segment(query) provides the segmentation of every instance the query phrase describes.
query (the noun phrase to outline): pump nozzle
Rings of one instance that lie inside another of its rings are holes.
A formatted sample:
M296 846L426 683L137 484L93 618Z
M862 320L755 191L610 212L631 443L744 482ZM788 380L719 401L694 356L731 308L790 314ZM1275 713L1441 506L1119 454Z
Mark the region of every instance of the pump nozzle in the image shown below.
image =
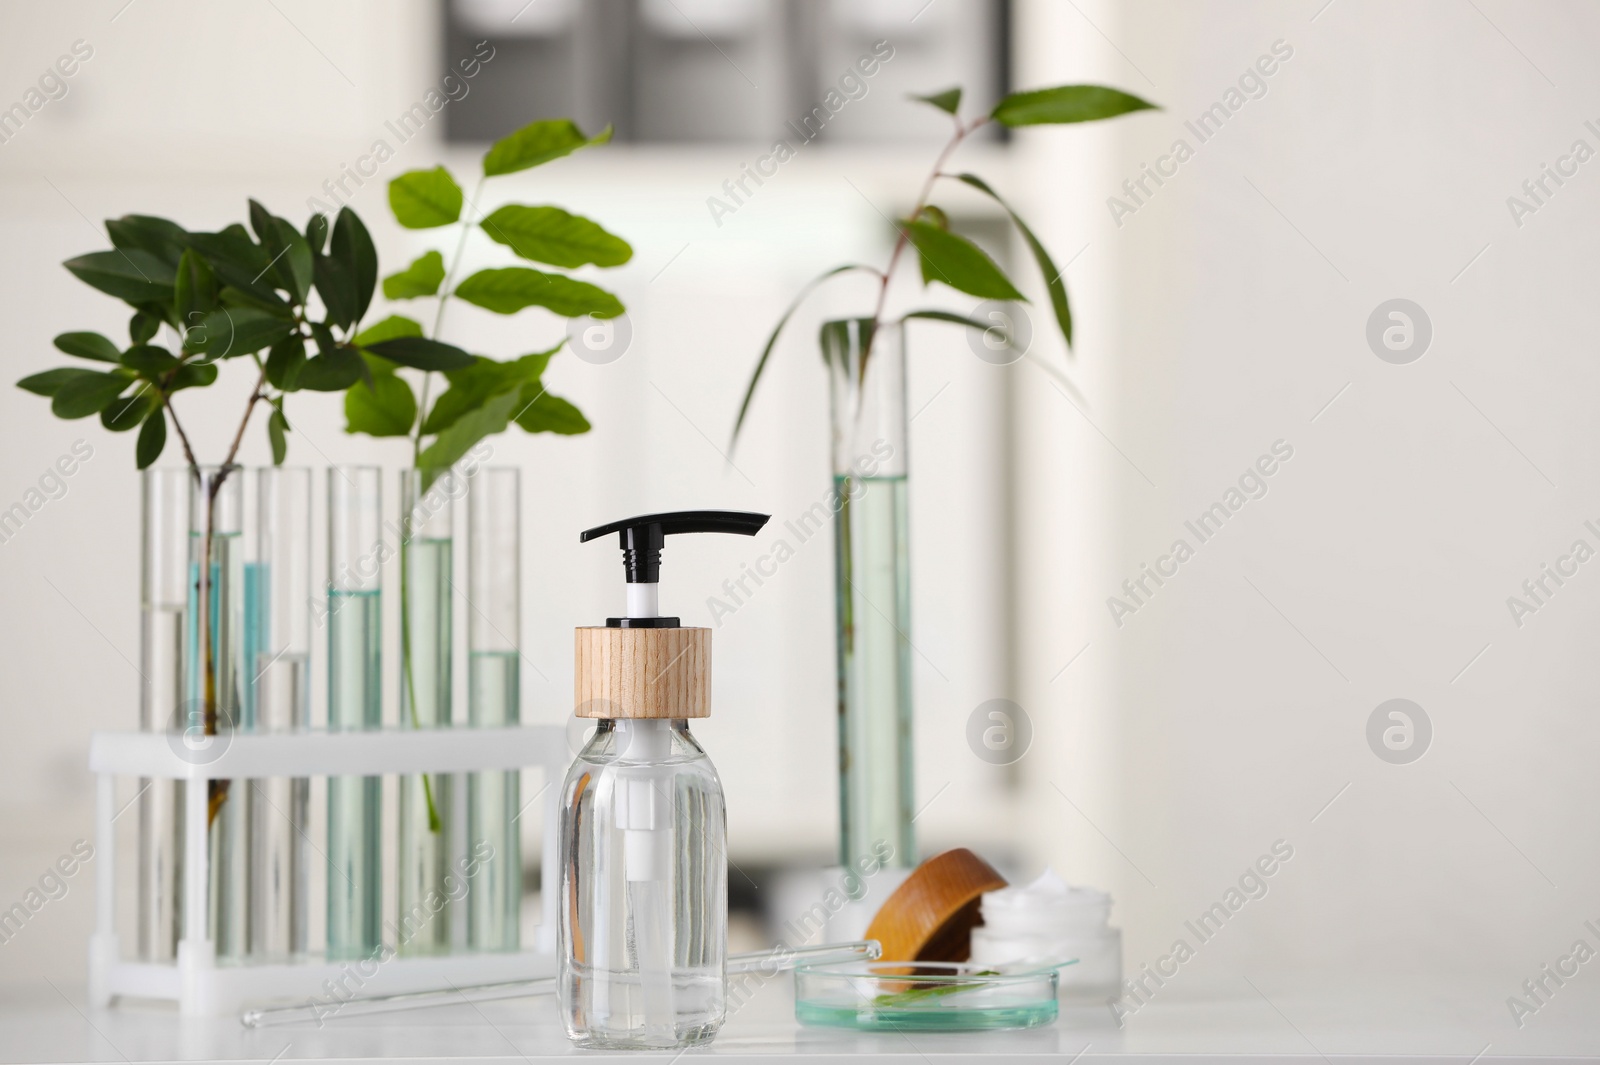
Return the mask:
M587 542L611 533L618 533L628 582L628 616L624 618L607 618L608 627L678 627L679 619L659 617L657 589L660 570L660 556L667 534L716 532L753 536L771 519L769 515L745 512L699 510L640 515L580 532L580 542Z

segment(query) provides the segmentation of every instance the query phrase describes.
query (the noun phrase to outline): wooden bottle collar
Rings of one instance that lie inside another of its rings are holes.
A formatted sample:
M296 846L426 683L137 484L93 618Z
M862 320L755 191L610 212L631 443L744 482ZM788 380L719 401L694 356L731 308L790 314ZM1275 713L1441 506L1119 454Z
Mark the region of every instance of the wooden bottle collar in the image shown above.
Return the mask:
M710 715L711 664L711 629L702 627L658 628L579 627L575 631L575 712L580 718L640 719L706 718Z

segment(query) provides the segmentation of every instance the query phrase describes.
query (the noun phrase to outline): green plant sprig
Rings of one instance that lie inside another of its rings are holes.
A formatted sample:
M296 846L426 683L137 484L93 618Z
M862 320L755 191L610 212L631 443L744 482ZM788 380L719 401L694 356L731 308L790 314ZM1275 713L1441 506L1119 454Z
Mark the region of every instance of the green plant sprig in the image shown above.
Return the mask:
M397 223L410 230L460 226L448 266L441 250L429 250L404 269L383 279L384 296L391 300L437 299L431 332L415 319L398 314L385 318L355 339L368 354L369 378L349 388L345 396L346 432L410 439L413 464L429 482L462 458L477 442L516 424L529 433L582 434L591 426L575 405L547 391L541 376L566 339L505 362L472 354L449 365L402 364L424 371L418 390L400 374L390 351L373 351L374 343L440 342L447 304L454 298L506 316L537 305L565 318L614 318L625 311L620 299L605 289L562 273L523 266L486 267L455 283L472 233L478 230L526 261L568 269L585 266L618 267L632 259L632 246L595 222L553 206L502 205L476 222L462 208L475 204L486 180L539 166L611 139L610 127L590 138L568 119L537 121L496 142L483 157L482 173L471 201L445 167L406 172L389 183L389 202ZM434 370L444 373L447 386L430 404Z
M253 233L237 222L217 232L189 232L168 219L134 214L106 222L113 249L80 256L63 264L80 280L131 305L135 311L129 323L130 346L124 349L97 332L68 332L54 339L62 353L112 366L103 372L70 366L32 374L18 386L51 399L53 413L67 420L98 414L104 427L116 433L140 428L135 458L140 469L153 465L166 446L169 420L192 469L200 465L172 401L177 392L214 385L221 363L249 355L258 380L221 466L232 466L255 406L264 401L273 409L267 430L275 464L284 461L288 423L283 413L284 395L297 390L341 391L363 375L363 364L349 340L377 285L377 257L368 233L354 212L343 209L331 227L324 215L313 216L303 234L252 200L249 212ZM178 350L152 342L163 323L175 332ZM315 314L313 292L323 313ZM331 228L332 247L324 254ZM306 358L308 343L317 353Z
M99 333L82 331L59 334L53 343L64 354L111 366L105 371L66 366L31 375L17 382L21 388L49 398L55 415L68 420L99 414L102 425L115 433L139 428L134 458L139 469L150 467L165 450L170 422L196 485L201 483L200 462L174 404L176 393L215 385L221 364L248 356L256 377L238 425L205 498L202 559L212 557L217 495L232 472L254 410L264 402L271 410L266 429L275 465L286 458L288 425L283 397L296 390L344 390L366 370L349 339L370 301L377 281L377 252L356 214L343 209L331 227L324 215L313 216L302 233L252 199L249 204L250 230L238 222L216 232L190 232L168 219L135 214L105 222L113 248L70 259L63 265L83 282L134 307L126 349ZM202 697L205 733L216 734L218 722L217 665L211 640L202 640ZM214 819L229 792L228 780L209 785L210 818ZM209 632L210 594L197 595L197 632ZM152 342L163 323L175 333L177 349ZM201 565L197 581L209 580L208 565ZM314 344L317 355L306 357L306 344ZM314 314L313 293L323 313Z
M412 230L460 226L448 268L441 250L430 250L382 282L387 300L437 299L430 337L416 319L392 314L357 337L369 373L345 391L346 432L410 439L412 466L421 472L422 491L483 439L506 430L513 422L528 433L582 434L591 425L574 404L548 392L542 374L565 340L506 362L468 354L439 341L451 296L506 316L536 305L564 317L612 318L624 312L622 302L602 288L564 274L517 266L482 269L455 284L471 233L477 228L524 260L562 268L621 266L632 258L632 246L593 221L553 206L504 205L474 224L464 205L474 209L487 179L532 168L611 139L610 127L591 139L568 119L535 122L496 142L483 157L482 174L470 199L445 167L408 171L389 183L389 202L397 223ZM401 630L403 669L413 727L420 727L411 652L409 552L401 547ZM428 343L436 353L447 349L461 356L426 364L395 359L395 349ZM431 832L442 830L430 776L422 776ZM430 403L435 370L443 373L448 387ZM423 371L418 390L398 371L404 366Z
M951 231L947 213L930 201L940 179L954 179L986 195L1000 205L1025 242L1042 275L1056 321L1070 353L1072 338L1072 316L1062 273L1032 229L988 183L975 174L946 170L951 158L969 136L993 121L1009 128L1036 125L1059 125L1106 119L1157 106L1126 92L1098 85L1070 85L1009 94L988 113L964 122L959 113L963 93L960 86L912 99L935 107L949 116L955 127L924 181L910 212L896 224L897 235L885 269L855 263L832 268L807 283L771 332L752 372L733 427L730 449L737 441L758 385L784 327L806 298L825 281L846 272L865 271L879 278L878 291L858 371L864 377L878 328L886 312L890 286L906 248L913 247L918 255L924 288L935 280L965 294L988 300L1028 301L997 263L974 242ZM897 320L922 319L953 323L984 331L991 324L943 310L917 310L903 315Z

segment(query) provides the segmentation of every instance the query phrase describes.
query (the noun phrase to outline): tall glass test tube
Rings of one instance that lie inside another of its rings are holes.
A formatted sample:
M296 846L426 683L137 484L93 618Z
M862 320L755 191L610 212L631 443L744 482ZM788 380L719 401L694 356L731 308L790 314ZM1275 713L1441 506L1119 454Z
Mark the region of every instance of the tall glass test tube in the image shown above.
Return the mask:
M468 495L469 721L473 727L497 727L519 724L520 538L520 471L514 468L484 468L474 476ZM475 950L516 950L520 948L521 863L517 818L520 806L520 774L514 771L472 773L468 780L468 851L482 863L467 897L468 943Z
M264 732L297 732L310 726L311 574L311 470L302 468L261 469L257 478L257 568L253 602L255 658L251 663L256 730ZM307 951L307 908L309 779L269 778L252 782L251 949L255 956L280 960Z
M375 467L332 467L328 472L329 563L326 620L328 628L329 730L376 729L382 724L380 661L381 633L381 471ZM335 777L328 780L327 956L341 959L369 957L379 948L381 905L381 777Z
M834 519L840 771L841 865L852 867L885 842L894 846L893 866L908 868L917 864L912 822L912 696L907 499L907 430L903 325L880 324L874 332L869 319L824 322L820 338L830 377L833 475L838 504Z
M452 724L452 504L457 475L412 469L401 471L402 544L401 549L401 662L400 728L446 728ZM398 946L401 954L432 954L447 951L452 941L453 905L436 909L429 898L450 899L445 879L455 850L453 779L447 774L424 774L399 778L398 849Z
M140 728L145 731L183 730L186 692L183 657L188 566L189 469L147 469L142 477L141 672ZM144 962L171 962L174 958L181 925L183 783L165 779L140 780L137 915L137 957Z
M245 648L245 598L243 520L245 471L239 466L203 468L190 482L190 580L188 614L188 725L199 724L212 743L226 742L228 733L244 728ZM220 959L241 959L248 951L249 880L248 876L249 788L245 781L215 780L208 784L209 849L209 935Z

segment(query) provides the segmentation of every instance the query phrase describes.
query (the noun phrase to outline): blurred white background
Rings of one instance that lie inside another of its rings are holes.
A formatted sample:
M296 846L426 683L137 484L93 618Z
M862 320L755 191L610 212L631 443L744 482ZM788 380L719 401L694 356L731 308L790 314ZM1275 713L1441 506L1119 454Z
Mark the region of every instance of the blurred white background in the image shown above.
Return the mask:
M1600 127L1600 10L1575 2L1309 0L1204 4L1016 1L1005 27L1014 86L1103 81L1165 108L1093 126L1036 129L968 148L965 163L1011 195L1064 265L1078 322L1073 360L1036 312L1033 355L1067 369L1084 398L1073 403L1032 360L997 368L942 325L913 326L911 479L919 847L972 846L1016 878L1046 866L1113 892L1130 972L1159 955L1279 839L1295 856L1178 978L1185 995L1251 978L1266 988L1403 973L1396 1010L1447 1018L1463 1003L1498 1003L1600 918L1594 694L1586 638L1600 619L1600 580L1584 567L1518 627L1505 602L1597 522L1593 351L1598 162L1581 166L1518 220L1506 200ZM945 89L961 65L936 53L937 31L973 17L965 0L862 5L898 52L852 109L853 135L811 145L719 226L705 202L767 146L758 134L702 145L638 138L503 180L485 199L560 203L629 238L637 254L613 279L636 329L627 355L602 367L559 356L548 379L596 424L588 437L496 437L494 461L521 465L525 497L525 721L564 722L571 698L571 629L619 609L615 550L576 543L579 528L632 513L698 505L800 514L828 490L826 391L813 340L818 320L867 308L870 292L844 281L808 305L781 345L732 464L723 453L742 388L767 331L803 280L833 263L885 255L889 218L908 207L936 149L903 93ZM105 244L100 220L139 211L204 229L242 218L249 194L290 219L442 76L447 33L437 4L117 1L13 8L0 35L0 104L9 104L78 39L94 48L69 88L0 147L0 275L10 379L56 364L49 338L68 328L123 334L125 314L56 265ZM80 437L95 456L0 552L5 711L0 757L0 905L8 905L91 825L87 735L137 721L138 498L131 439L55 420L39 397L0 389L0 508L14 502ZM716 715L696 730L726 781L733 861L768 870L830 861L836 822L830 548L818 539L717 632ZM393 224L383 195L388 178L439 162L470 174L482 147L446 141L438 118L350 199L374 232L386 272L431 244ZM92 892L83 880L0 951L0 971L81 979ZM765 548L705 538L670 551L663 604L690 623L710 623L704 599ZM291 463L404 463L401 446L345 435L334 399L297 396ZM497 355L548 346L562 327L536 310L505 320L465 306L452 312L449 340ZM972 709L997 696L1019 701L1035 729L1032 749L1012 768L984 764L964 739ZM1425 757L1395 766L1368 748L1368 716L1396 696L1419 703L1434 731ZM1395 365L1368 346L1368 317L1396 297L1419 303L1433 329L1422 358ZM1186 528L1280 440L1293 457L1203 546ZM1120 625L1106 603L1181 537L1198 551ZM942 198L974 232L1001 231L975 197ZM1240 103L1203 142L1191 125L1233 90ZM754 86L780 70L758 42L741 59ZM228 426L195 413L196 433L218 450ZM1039 280L1015 249L1007 258L1038 306ZM268 455L259 426L244 449L251 463ZM933 291L934 304L967 310L974 300ZM1274 53L1271 76L1239 79Z

